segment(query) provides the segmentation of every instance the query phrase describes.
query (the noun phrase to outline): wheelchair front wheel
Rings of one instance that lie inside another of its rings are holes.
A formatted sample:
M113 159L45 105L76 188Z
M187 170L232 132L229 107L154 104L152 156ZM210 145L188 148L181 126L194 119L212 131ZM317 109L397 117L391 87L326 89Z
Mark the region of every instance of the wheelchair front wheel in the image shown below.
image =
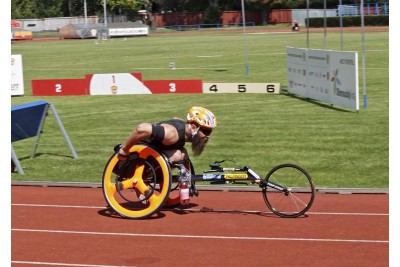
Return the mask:
M265 179L263 182L262 191L264 200L269 209L275 214L281 217L290 218L298 217L308 211L311 207L313 203L315 195L315 188L314 183L310 175L302 168L294 164L282 164L275 167L267 174Z

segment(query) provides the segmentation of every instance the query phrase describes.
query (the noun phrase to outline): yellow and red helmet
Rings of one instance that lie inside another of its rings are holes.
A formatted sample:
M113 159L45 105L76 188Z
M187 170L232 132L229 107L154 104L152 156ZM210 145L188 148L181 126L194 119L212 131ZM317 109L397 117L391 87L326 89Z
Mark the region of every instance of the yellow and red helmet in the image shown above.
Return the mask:
M215 116L212 112L205 108L196 106L194 106L189 109L187 116L187 121L190 123L195 123L199 125L200 127L205 128L212 130L212 129L216 128L217 124Z

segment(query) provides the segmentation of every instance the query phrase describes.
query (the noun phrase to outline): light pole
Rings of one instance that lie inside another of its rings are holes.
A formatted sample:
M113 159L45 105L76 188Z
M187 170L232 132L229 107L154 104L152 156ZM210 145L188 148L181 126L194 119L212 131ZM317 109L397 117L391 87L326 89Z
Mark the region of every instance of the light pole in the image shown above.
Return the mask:
M104 24L106 28L107 26L107 22L106 7L106 0L103 1L104 13Z
M84 22L86 26L87 24L87 5L86 0L84 0Z
M307 36L306 41L307 39L306 43L307 41L307 50L309 47L309 0L306 1L307 11L307 17L306 15L307 19L306 27L307 31Z
M244 0L241 1L242 13L242 24L243 32L244 46L245 62L246 74L248 77L249 73L248 56L248 49L246 33L246 24L245 13Z

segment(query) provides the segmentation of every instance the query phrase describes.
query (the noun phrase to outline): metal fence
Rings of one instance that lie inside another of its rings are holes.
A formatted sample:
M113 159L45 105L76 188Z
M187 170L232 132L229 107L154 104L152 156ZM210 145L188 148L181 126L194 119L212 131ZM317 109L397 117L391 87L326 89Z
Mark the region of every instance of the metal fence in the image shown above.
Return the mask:
M389 15L389 2L384 2L386 3L365 3L363 8L364 12L364 15ZM347 16L358 16L361 14L361 10L360 5L338 5L337 12L339 13L336 15Z

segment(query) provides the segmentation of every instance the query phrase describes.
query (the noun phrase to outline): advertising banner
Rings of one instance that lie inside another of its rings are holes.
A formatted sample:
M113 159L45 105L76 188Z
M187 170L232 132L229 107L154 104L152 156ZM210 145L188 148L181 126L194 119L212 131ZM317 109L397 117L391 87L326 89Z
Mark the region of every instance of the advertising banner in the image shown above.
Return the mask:
M331 85L330 78L330 51L322 50L309 50L307 56L307 67L308 89L308 97L311 98L326 102L330 102L332 93L330 89Z
M113 73L109 74L94 74L90 76L86 76L89 80L89 89L90 95L110 95L133 94L151 94L152 92L144 85L142 81L138 80L133 74L129 73Z
M307 68L306 59L307 49L287 47L287 71L288 87L288 91L293 94L302 95L300 96L308 97L307 92Z
M357 52L340 51L310 49L287 47L287 68L288 92L308 98L326 102L351 109L359 110L358 62L358 56Z
M358 72L358 56L356 52L337 52L333 58L332 56L331 69L331 75L330 79L333 93L332 97L332 101L334 104L357 110L359 110L359 88L358 79L359 81Z
M11 55L11 96L24 95L24 89L23 70L22 59L22 55L16 54L18 55Z
M149 30L148 27L142 27L140 28L114 28L109 29L109 33L110 37L131 36L138 36L147 35L149 34Z

